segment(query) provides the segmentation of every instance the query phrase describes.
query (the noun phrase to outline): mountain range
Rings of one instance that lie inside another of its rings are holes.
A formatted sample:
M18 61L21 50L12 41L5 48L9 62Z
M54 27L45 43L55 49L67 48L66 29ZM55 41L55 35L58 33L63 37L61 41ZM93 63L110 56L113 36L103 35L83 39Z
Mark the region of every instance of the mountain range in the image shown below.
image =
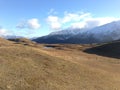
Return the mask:
M90 29L73 29L69 28L69 29L59 31L50 33L50 34L45 36L39 37L35 39L32 40L35 41L39 43L47 43L51 44L62 43L80 44L84 44L99 43L112 42L110 41L119 40L120 38L120 21L116 21L100 26Z

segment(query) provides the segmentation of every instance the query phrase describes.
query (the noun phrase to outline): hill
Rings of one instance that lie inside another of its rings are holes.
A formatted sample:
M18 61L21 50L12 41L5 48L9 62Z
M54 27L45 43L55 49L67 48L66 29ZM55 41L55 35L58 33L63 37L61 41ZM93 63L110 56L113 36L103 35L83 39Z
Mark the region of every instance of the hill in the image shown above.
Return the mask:
M13 42L7 40L2 38L0 38L0 46L8 46L13 44Z
M26 38L14 38L12 39L7 39L10 41L16 42L16 44L21 44L28 45L32 45L36 44L36 43Z
M93 46L89 45L83 45L63 44L57 44L53 45L45 44L34 44L34 47L29 44L24 44L12 42L4 39L0 39L0 42L4 43L4 45L0 47L0 90L119 90L120 88L120 69L119 71L120 65L120 60L116 58L113 58L101 56L94 54L90 54L83 52L84 50L89 48Z
M91 48L85 50L85 52L89 53L96 54L109 57L116 58L120 59L120 41L116 41L114 42L108 43L101 45Z

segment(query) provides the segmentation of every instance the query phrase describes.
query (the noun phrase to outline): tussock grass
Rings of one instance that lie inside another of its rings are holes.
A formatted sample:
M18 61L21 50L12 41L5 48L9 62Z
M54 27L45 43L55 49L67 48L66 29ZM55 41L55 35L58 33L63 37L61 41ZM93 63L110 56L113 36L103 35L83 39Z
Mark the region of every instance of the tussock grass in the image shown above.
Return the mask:
M0 90L119 90L120 88L119 83L120 85L120 80L119 76L120 74L119 70L120 64L118 60L115 60L115 64L113 59L99 56L95 55L92 55L92 56L81 51L82 47L83 46L77 45L59 45L57 48L49 49L42 48L44 47L44 45L40 45L34 44L32 46L28 44L27 45L21 44L16 44L12 42L6 41L8 45L4 45L0 47ZM2 38L2 42L5 42ZM59 46L60 46L61 49L59 49Z

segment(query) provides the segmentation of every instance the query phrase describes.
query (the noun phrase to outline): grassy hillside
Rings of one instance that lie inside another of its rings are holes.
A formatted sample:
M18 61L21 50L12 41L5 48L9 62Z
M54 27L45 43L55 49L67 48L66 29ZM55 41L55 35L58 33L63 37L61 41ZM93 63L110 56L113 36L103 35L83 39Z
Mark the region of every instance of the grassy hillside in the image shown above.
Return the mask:
M8 46L13 44L14 42L9 41L2 38L0 38L0 46Z
M15 43L18 44L29 45L30 46L31 44L31 46L35 44L36 44L36 43L28 39L24 38L17 38L13 39L9 39L9 41L17 42Z
M93 54L95 54L103 56L111 57L112 58L116 58L120 59L120 41L115 41L117 42L113 42L105 44L98 46L96 46L92 48L86 49L85 52Z
M106 57L95 55L88 54L83 52L83 49L88 48L88 46L74 45L54 45L50 48L47 47L50 45L41 45L32 43L32 47L29 41L28 40L29 44L17 43L9 41L2 39L0 39L0 86L0 90L119 90L120 88L120 69L119 71L120 65L120 61L119 59Z

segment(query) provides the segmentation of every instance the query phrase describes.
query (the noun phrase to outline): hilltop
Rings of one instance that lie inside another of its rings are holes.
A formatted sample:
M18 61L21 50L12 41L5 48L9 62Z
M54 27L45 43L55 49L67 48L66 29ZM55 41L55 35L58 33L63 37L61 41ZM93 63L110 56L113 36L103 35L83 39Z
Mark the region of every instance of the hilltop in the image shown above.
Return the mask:
M2 38L0 38L0 46L5 46L3 45L8 46L14 43L12 42Z
M12 39L8 39L9 41L13 41L19 44L30 45L32 45L36 43L26 38L14 38Z

